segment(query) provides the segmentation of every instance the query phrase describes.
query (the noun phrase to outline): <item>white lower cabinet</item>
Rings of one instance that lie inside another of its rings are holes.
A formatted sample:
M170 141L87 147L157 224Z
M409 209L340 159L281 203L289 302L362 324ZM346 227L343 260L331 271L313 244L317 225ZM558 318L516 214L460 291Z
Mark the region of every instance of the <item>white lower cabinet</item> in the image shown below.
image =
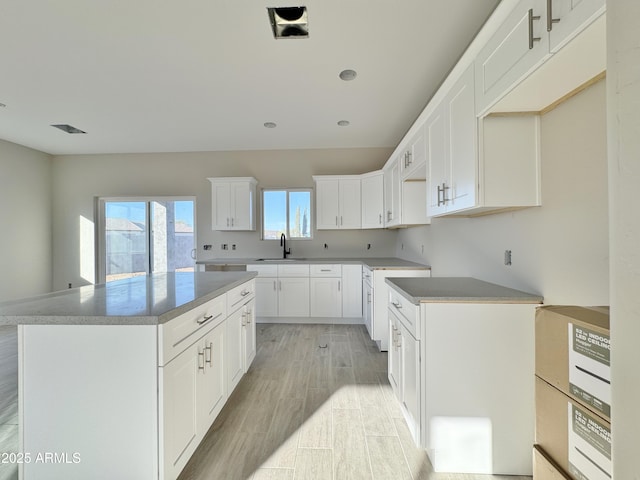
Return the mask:
M243 322L245 317L244 309L240 308L229 315L226 321L226 340L228 348L227 365L227 390L230 395L239 382L244 372Z
M206 335L198 348L199 359L197 388L198 396L201 400L197 417L205 421L200 427L200 432L204 435L223 407L227 397L226 370L226 338L224 325L219 325ZM204 355L200 357L200 350Z
M255 315L261 317L274 317L278 316L278 279L276 275L275 277L260 277L256 278L256 296Z
M281 317L308 317L310 312L309 297L310 299L310 291L309 278L286 277L278 279L278 305L279 311L278 315Z
M363 318L362 287L362 265L343 264L342 267L341 297L342 305L342 317L349 318Z
M176 478L186 464L198 445L198 413L199 409L198 390L199 345L194 344L160 369L161 373L161 394L160 407L162 414L160 442L164 474L162 478L169 479Z
M334 278L314 277L310 279L310 316L315 317L342 317L342 303L341 278Z

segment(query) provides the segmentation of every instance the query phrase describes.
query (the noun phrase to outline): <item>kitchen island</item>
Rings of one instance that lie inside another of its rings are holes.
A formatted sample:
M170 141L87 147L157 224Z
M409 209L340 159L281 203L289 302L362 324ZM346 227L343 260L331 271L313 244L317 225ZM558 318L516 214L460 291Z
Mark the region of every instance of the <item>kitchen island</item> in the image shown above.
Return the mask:
M103 285L88 286L0 304L0 324L18 324L20 453L14 458L23 479L175 479L181 471L255 356L254 272L202 273L184 272L136 277Z
M534 330L535 308L544 301L541 296L520 291L472 278L392 278L385 280L389 286L388 310L391 345L389 351L389 381L402 405L402 409L416 443L426 449L435 472L520 475L532 475L532 448L534 441Z

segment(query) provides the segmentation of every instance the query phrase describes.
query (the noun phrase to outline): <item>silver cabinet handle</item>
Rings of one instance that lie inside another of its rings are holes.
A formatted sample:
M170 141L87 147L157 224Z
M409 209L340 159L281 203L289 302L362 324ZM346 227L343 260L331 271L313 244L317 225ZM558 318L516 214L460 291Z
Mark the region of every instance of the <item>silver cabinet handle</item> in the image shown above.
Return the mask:
M382 224L382 215L380 212L379 217L379 224Z
M437 206L446 205L446 202L450 200L446 197L446 192L450 187L446 186L446 182L445 184L443 181L442 186L437 186L437 190L438 196Z
M342 227L343 223L343 218L344 217L340 216L340 224Z
M553 18L553 11L552 13L553 7L553 0L547 0L547 31L551 33L553 26L553 24L561 22L559 18Z
M212 342L210 342L205 348L205 362L211 366L212 364ZM206 355L207 350L209 354L208 357L208 359Z
M341 291L341 283L342 282L338 281L338 291Z
M230 225L230 221L228 217L227 217L226 221L227 219L227 227L231 226Z
M273 283L273 290L276 291L277 289L276 284L276 280L274 280Z
M278 281L279 285L279 290L282 291L282 282L280 281Z
M371 293L367 292L367 303L371 303Z
M247 311L247 324L250 324L252 321L252 310L250 309L248 310Z
M321 272L331 272L331 269L321 269Z
M198 351L198 369L200 370L204 370L205 368L205 356L204 351ZM202 363L199 361L202 360Z
M244 296L243 297L250 294L252 292L248 291L244 291L244 289L240 294L242 295L240 296Z
M336 226L340 225L338 223L338 216L336 216Z
M242 326L247 326L246 315L247 317L246 312L243 312L241 316L242 316L242 318L241 322Z
M533 26L533 25L534 20L540 20L541 16L534 16L533 11L533 9L529 9L528 13L529 29L529 49L533 49L534 45L534 42L540 41L542 37L534 37Z
M399 302L395 301L393 301L391 302L393 306L397 309L401 309L402 307L402 306Z
M392 213L389 209L387 212L387 221L390 221L391 219Z
M208 315L210 316L204 316L201 320L197 320L197 323L201 325L205 323L213 318L213 315Z
M234 224L234 219L232 216L231 221L231 225L233 228Z

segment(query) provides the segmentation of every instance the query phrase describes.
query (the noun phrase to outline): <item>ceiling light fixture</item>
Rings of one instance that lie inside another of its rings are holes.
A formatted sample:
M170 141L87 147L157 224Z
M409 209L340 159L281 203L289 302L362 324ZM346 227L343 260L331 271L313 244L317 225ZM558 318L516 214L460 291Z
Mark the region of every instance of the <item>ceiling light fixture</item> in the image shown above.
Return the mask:
M273 33L275 39L288 38L308 38L309 34L307 15L307 10L305 6L300 6L296 7L275 7L267 8L270 21Z
M273 122L265 122L264 125L264 127L269 128L276 128L277 124Z
M345 127L350 125L350 122L347 120L341 120L337 122L337 126L338 125L342 127Z
M51 126L59 129L67 133L72 134L86 134L86 132L67 124L52 124Z
M339 77L344 81L350 81L355 79L357 75L356 71L351 69L347 69L340 72Z

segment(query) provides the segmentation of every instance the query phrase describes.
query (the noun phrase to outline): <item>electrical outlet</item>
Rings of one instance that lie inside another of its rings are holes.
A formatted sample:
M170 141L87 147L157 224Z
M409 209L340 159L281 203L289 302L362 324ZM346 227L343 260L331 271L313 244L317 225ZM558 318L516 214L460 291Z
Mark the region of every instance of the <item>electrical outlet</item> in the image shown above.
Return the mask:
M328 246L325 242L324 245L324 249L328 249Z
M511 266L512 264L512 254L511 250L505 250L504 255L504 264L507 266Z
M370 250L371 248L371 244L369 244L371 243L367 244L367 250Z
M222 250L228 250L228 244L222 244L221 247Z
M232 248L230 249L235 250L236 250L236 244L232 244Z
M208 244L205 244L203 247L205 251L210 250L212 249L212 245Z

